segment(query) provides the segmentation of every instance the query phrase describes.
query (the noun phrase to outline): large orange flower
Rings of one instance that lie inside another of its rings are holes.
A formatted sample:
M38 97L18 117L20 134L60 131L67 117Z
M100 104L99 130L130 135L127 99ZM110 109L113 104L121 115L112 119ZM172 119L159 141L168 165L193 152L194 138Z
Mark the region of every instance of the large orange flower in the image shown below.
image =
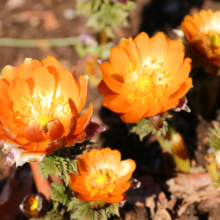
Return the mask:
M87 77L82 74L79 78L79 82L77 82L75 77L68 70L64 70L60 63L53 56L49 56L41 61L29 59L25 59L24 63L18 67L6 66L2 71L2 75L0 81L0 121L1 125L0 130L0 136L5 142L3 151L7 153L11 151L7 161L10 166L15 160L17 165L21 165L26 161L39 161L47 154L49 154L60 148L62 145L69 146L73 145L77 142L81 142L87 137L86 130L90 124L93 108L92 103L86 112L79 117L78 114L83 110L87 97L88 88ZM89 136L95 133L91 131Z
M137 122L146 117L150 117L164 112L177 106L180 100L188 91L192 83L189 73L191 69L191 60L188 58L184 59L185 51L181 40L169 40L165 34L159 33L150 39L146 33L141 33L133 40L130 38L121 40L118 46L112 49L110 55L110 62L103 62L100 67L103 75L103 79L98 87L104 97L103 101L103 105L113 111L120 114L121 119L125 122L130 123Z
M192 16L188 15L185 16L183 21L181 24L182 29L188 42L189 46L198 56L204 60L217 66L220 67L220 30L219 26L220 20L220 11L214 12L210 10L202 10L198 13L196 13Z
M82 201L88 201L86 202L101 200L105 201L107 203L116 203L122 201L124 197L123 193L128 190L131 184L129 181L136 166L135 162L133 160L129 159L121 161L121 153L117 150L111 150L109 147L104 149L100 150L93 149L89 154L88 152L78 158L78 162L77 162L79 174L71 173L69 183L71 187L74 191L78 193L77 198Z

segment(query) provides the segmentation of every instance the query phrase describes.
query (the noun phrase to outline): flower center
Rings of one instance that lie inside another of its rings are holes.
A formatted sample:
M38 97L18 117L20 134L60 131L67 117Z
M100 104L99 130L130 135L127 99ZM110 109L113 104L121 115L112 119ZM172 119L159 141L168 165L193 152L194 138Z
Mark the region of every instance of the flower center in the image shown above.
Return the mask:
M113 192L115 185L114 181L118 178L117 177L111 170L102 169L98 170L98 171L90 173L90 174L86 179L86 184L85 182L88 191L91 193L91 196L95 196L94 195L99 193L101 195Z
M132 101L139 99L142 99L143 104L148 98L157 102L158 100L158 95L163 95L165 91L165 90L169 85L172 82L168 81L169 73L163 68L162 64L154 60L154 61L149 62L145 65L144 66L136 67L131 63L127 70L128 74L124 77L124 80L125 84L133 86L132 87L132 91L128 94L128 98Z
M30 211L31 209L32 211L38 208L38 205L39 199L33 198L35 199L32 199L31 203L32 201L32 203L30 207Z
M15 116L19 119L22 118L25 123L29 123L32 120L34 120L41 124L44 130L46 131L47 129L47 123L53 120L58 119L62 123L65 118L70 112L69 103L63 100L65 99L61 96L57 97L58 98L53 97L49 97L41 96L36 92L35 94L28 99L23 97L21 99L26 102L25 103L24 105L17 104L17 106L14 106L14 112Z
M220 35L216 33L212 32L208 32L207 35L209 36L210 40L210 45L214 54L220 54Z

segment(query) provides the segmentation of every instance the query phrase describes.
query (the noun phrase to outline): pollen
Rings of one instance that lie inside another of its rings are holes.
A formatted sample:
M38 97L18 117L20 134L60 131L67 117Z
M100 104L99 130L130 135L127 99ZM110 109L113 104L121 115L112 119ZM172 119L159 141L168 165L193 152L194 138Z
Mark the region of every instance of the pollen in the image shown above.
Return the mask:
M31 202L32 203L30 207L30 211L31 209L32 211L38 208L39 199L34 198Z
M165 92L165 89L170 86L171 81L170 83L169 75L170 75L163 67L163 63L160 63L155 60L153 60L148 62L143 66L136 67L131 62L127 69L127 73L124 79L125 84L130 85L132 86L132 90L128 94L128 99L132 101L139 99L142 99L142 104L144 104L146 100L150 99L150 100L158 101L158 97L156 100L155 99L158 95L158 93L161 97Z
M47 131L47 125L50 121L58 119L62 123L65 118L70 112L70 110L68 102L64 100L65 99L61 96L56 97L52 96L47 98L44 94L40 95L36 92L34 95L29 98L21 97L25 104L21 105L14 106L14 113L16 118L21 118L25 121L24 122L28 123L32 120L34 120L41 124L44 130Z
M86 179L86 184L85 182L88 191L92 194L90 195L93 196L97 194L99 194L101 195L113 192L115 187L115 181L117 178L117 176L110 170L102 169L98 170L98 171L90 173L90 174Z

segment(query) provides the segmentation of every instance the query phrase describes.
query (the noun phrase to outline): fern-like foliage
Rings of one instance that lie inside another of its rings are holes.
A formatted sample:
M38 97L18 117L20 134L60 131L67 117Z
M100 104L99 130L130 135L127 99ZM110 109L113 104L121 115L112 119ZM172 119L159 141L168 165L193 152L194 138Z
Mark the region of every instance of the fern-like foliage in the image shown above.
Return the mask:
M58 202L63 204L65 206L67 202L68 197L66 193L65 194L66 189L65 186L59 184L53 183L51 185L51 190L50 188L51 194L51 200L55 201L53 202Z
M119 206L117 203L109 204L105 207L99 211L94 211L89 208L89 203L87 202L83 202L74 197L68 202L67 207L69 208L66 210L70 212L70 219L73 220L106 220L112 215L117 215L119 218Z
M216 125L214 125L214 128L210 129L209 132L209 137L207 138L210 144L215 151L220 151L220 127Z
M77 165L76 160L68 158L69 157L64 157L60 155L54 154L53 154L45 157L41 163L39 164L38 169L40 173L43 178L49 178L47 177L51 174L53 174L57 177L59 177L63 179L66 185L68 185L69 177L68 173L77 173Z
M163 121L163 127L159 130L155 129L153 125L151 123L149 119L145 118L140 121L135 125L132 127L131 132L132 133L134 133L138 135L140 139L141 142L144 138L145 137L150 134L156 134L158 137L162 135L165 136L167 131L168 131L168 124L165 118L161 117L161 118Z

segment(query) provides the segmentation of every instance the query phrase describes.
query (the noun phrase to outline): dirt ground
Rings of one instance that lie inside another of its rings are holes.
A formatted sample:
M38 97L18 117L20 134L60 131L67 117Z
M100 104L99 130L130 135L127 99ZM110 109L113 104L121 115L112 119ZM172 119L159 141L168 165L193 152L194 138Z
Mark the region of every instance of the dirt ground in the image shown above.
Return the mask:
M220 203L219 190L213 187L205 166L205 156L210 148L207 138L208 130L214 122L220 120L220 90L217 89L217 100L209 114L199 113L189 101L192 112L188 113L182 112L174 115L177 130L182 134L190 156L192 166L189 174L183 174L173 166L168 155L162 151L154 136L147 136L141 143L138 136L134 134L129 134L128 126L120 121L112 112L102 107L102 97L95 86L90 85L87 103L92 102L95 108L92 120L106 127L106 131L93 139L99 147L109 147L120 150L123 159L131 158L137 162L137 168L134 174L135 178L142 182L142 186L138 189L128 192L128 200L126 204L120 211L120 219L131 220L146 220L150 219L159 220L177 219L182 220L219 219L220 209ZM89 32L85 27L86 18L77 16L68 20L65 15L67 9L75 10L75 1L71 0L0 0L0 39L6 37L24 39L36 39L59 38L76 36ZM130 27L115 30L116 37L113 42L117 43L121 37L135 37L139 32L144 31L152 36L159 31L164 31L172 40L178 37L172 32L172 28L178 28L185 15L200 10L200 8L216 10L220 9L220 2L216 1L190 0L137 0L137 9L130 15ZM28 164L18 168L4 168L5 156L0 152L0 220L23 220L27 218L21 214L18 207L25 195L36 191ZM84 68L73 46L52 48L14 48L1 46L0 51L0 70L6 65L18 66L26 57L40 60L49 55L56 57L64 67L73 72L77 69L77 75L84 74ZM31 11L37 11L37 16L31 17L25 16Z

